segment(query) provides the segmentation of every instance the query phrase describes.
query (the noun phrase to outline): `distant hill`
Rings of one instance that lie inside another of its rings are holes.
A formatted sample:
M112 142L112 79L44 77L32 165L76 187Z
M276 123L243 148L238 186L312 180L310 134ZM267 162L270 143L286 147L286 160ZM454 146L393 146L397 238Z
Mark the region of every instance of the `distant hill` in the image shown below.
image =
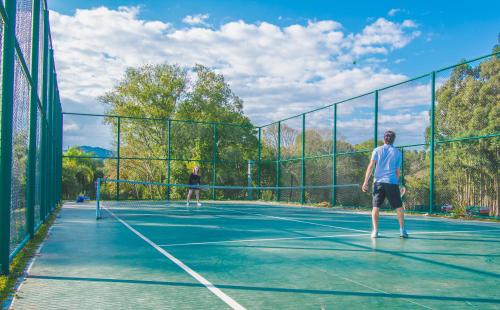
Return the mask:
M90 154L94 155L92 156L107 157L112 157L116 154L113 151L105 149L100 147L84 146L79 146L78 148L83 152Z

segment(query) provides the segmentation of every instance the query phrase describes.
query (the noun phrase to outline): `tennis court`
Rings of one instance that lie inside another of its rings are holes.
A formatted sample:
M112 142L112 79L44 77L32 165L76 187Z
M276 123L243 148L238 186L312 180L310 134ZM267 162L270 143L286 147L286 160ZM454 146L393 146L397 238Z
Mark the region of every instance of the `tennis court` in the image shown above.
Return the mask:
M287 206L269 203L206 203L200 208L159 201L118 201L102 204L102 219L95 221L95 203L75 204L67 203L34 262L12 305L13 309L49 308L54 309L83 308L106 309L226 309L353 309L393 308L430 309L500 309L498 290L500 274L500 224L492 222L461 221L417 216L406 217L410 239L399 239L397 220L393 215L381 216L381 238L370 239L371 222L368 214L334 211L330 209Z

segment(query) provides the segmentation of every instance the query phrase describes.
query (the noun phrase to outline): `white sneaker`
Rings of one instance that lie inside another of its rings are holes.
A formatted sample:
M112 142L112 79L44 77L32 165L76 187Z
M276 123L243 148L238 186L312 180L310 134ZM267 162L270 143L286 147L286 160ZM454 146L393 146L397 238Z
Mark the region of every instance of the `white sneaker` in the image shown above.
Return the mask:
M202 204L198 202L197 205L199 207L203 206L202 205Z
M190 205L190 203L188 201L186 204L186 207L189 207Z
M377 230L373 230L371 234L371 238L378 238L378 231Z
M400 237L403 238L408 238L409 236L406 230L405 229L401 229L400 232Z

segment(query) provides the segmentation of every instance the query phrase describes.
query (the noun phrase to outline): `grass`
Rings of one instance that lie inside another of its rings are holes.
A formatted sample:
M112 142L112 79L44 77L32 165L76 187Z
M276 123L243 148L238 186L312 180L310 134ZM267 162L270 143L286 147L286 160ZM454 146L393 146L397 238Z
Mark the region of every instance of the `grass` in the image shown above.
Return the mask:
M48 218L46 222L40 226L33 239L28 241L25 246L15 257L10 264L10 275L0 275L0 307L4 304L6 300L14 291L18 280L24 273L30 261L36 254L38 248L45 238L48 232L61 208L59 205L52 214Z

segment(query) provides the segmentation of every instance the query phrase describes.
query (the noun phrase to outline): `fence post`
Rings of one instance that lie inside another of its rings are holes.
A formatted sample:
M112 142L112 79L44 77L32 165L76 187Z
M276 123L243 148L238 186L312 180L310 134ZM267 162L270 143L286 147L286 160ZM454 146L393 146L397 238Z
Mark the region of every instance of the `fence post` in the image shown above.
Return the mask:
M302 134L301 141L302 139L301 152L301 204L305 204L305 187L306 183L305 176L306 178L305 171L306 167L305 166L305 148L306 140L305 142L306 136L306 132L305 134L306 127L305 123L306 117L306 113L302 114Z
M280 187L280 165L281 153L280 149L281 143L281 121L278 121L278 127L277 132L278 130L277 147L277 152L276 167L277 171L276 180L276 188L277 186L276 193L276 200L281 201L279 185Z
M2 43L2 71L1 127L0 180L0 229L0 261L1 267L0 272L3 274L9 274L10 235L10 222L12 167L12 134L14 90L14 69L15 47L15 42L16 0L5 0L5 8L7 15L7 19L3 28Z
M121 118L119 115L117 118L117 156L116 175L116 179L120 181L120 160L121 154L120 156L121 142ZM120 200L120 182L116 182L116 200Z
M377 90L375 90L374 97L374 148L377 148L378 146L378 113L379 95L379 91Z
M436 74L434 70L431 75L431 98L430 133L430 158L429 193L429 213L433 213L434 195L434 188L435 186L434 181L435 149L435 84Z
M35 223L34 216L36 184L36 172L37 124L38 98L38 78L39 48L40 0L33 0L32 23L32 31L31 46L37 48L32 48L31 53L31 66L30 70L32 83L30 89L30 117L29 140L28 167L27 200L27 229L31 239L32 237L33 239Z
M51 212L53 208L52 201L52 188L53 172L52 168L53 160L53 111L54 85L54 75L53 68L54 66L53 49L49 47L48 60L48 72L49 78L48 83L48 99L47 116L48 132L47 155L48 160L47 164L47 215Z
M262 139L261 132L261 127L259 127L258 130L258 155L257 174L257 181L258 187L261 187L261 137ZM257 197L257 199L261 199L261 192L262 191L258 190Z
M405 177L404 179L405 173L405 166L404 162L405 158L405 151L404 147L401 147L401 156L402 154L401 162L401 170L400 168L401 173L400 178L400 182L401 186L405 186Z
M62 181L63 159L63 126L64 122L63 117L61 104L60 100L60 96L58 94L58 98L59 120L59 150L58 167L59 189L59 193L58 198L59 202L62 202Z
M48 137L48 119L47 115L48 97L48 84L49 61L48 57L49 51L49 14L46 6L43 11L44 26L43 29L43 47L42 70L42 92L40 96L42 103L42 115L40 127L41 131L40 135L41 141L40 151L41 155L40 171L41 179L40 189L41 193L40 202L40 216L42 221L45 221L47 213L47 182L46 178L47 172L47 165L48 159L47 155Z
M332 158L332 186L333 184L332 191L332 198L331 202L332 206L335 206L337 202L336 200L337 192L337 187L336 189L337 181L337 104L333 105L334 111L334 115L333 130L332 137L333 135L332 148L333 148L332 153L333 153Z
M212 190L212 200L215 200L216 198L216 192L215 188L216 184L216 172L217 148L217 129L216 124L213 124L213 154L212 163L213 173L212 180L212 184L214 187Z
M167 126L167 184L171 185L170 184L171 172L171 119L168 119ZM170 187L171 186L167 186L167 201L170 201Z

